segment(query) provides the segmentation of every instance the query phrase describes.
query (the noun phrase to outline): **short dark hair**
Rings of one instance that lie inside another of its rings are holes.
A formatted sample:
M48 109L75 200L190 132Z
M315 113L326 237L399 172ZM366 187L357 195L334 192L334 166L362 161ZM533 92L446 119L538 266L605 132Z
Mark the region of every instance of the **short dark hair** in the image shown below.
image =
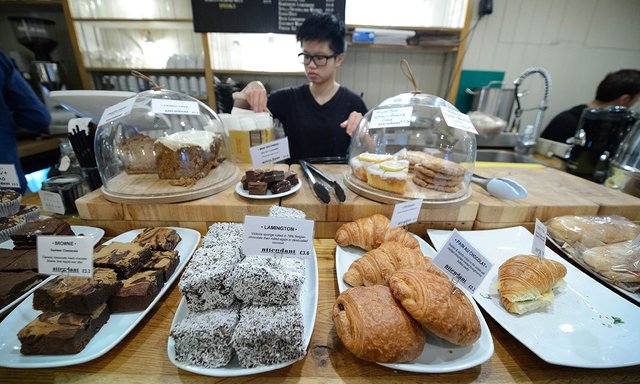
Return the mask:
M301 43L305 41L327 41L330 47L336 55L344 52L346 47L345 38L345 27L343 22L339 20L336 16L330 13L315 12L305 19L305 21L299 27L296 34L297 41Z
M596 92L596 100L603 102L609 102L615 100L621 96L626 95L633 97L640 92L640 70L630 69L623 69L609 73L600 83Z

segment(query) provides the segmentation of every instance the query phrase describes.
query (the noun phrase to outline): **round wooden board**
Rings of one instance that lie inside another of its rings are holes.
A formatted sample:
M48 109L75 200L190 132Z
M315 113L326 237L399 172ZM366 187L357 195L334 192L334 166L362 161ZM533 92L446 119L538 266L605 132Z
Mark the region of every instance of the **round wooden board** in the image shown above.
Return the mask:
M103 185L102 192L107 200L120 203L178 203L198 199L218 193L232 186L239 180L240 172L234 163L226 161L212 171L204 178L198 180L194 186L190 188L170 185L169 180L159 179L157 174L151 174L129 175L123 172L109 181L109 191Z
M418 199L423 199L423 207L435 207L447 205L456 205L461 204L470 198L472 191L471 187L467 189L465 194L453 197L447 197L453 194L426 189L417 186L410 180L407 181L407 192L403 195L394 194L380 190L373 189L372 187L353 176L349 168L344 175L343 181L348 188L357 194L377 202L392 204Z

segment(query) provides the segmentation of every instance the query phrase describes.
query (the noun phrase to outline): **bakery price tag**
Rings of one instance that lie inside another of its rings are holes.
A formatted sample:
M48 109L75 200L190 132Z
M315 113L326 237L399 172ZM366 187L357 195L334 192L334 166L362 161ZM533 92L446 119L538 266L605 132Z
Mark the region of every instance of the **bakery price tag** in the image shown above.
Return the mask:
M158 114L190 115L200 115L200 111L198 103L194 101L179 100L157 99L152 99L151 102L152 112Z
M536 218L534 233L532 244L531 252L535 255L542 259L544 258L547 233L547 228L540 220Z
M0 164L0 187L13 188L20 188L20 185L15 166L14 164Z
M132 98L127 99L109 107L105 109L99 121L98 126L109 123L117 119L130 114L136 99L135 97L130 97Z
M246 216L244 224L243 247L243 253L247 255L269 255L289 257L305 257L313 254L313 240L314 222L311 220L274 217Z
M392 228L397 227L401 227L413 223L417 222L421 207L422 207L423 199L418 199L396 204L391 218L389 227Z
M446 126L463 130L477 135L478 133L476 129L472 123L468 115L449 108L444 107L440 107L440 111L443 119L443 122Z
M42 204L43 210L52 212L63 215L65 212L65 208L63 200L61 195L55 192L40 190L38 193Z
M284 136L284 138L276 140L259 145L251 147L250 152L253 167L256 168L266 164L272 164L284 160L289 159L290 155L288 142L288 138Z
M410 125L413 111L413 107L402 107L398 108L378 109L373 111L369 125L369 129L395 127L402 127Z
M454 283L472 293L476 290L491 269L493 264L483 256L467 241L462 236L455 228L454 230L442 249L441 249L433 260L436 265L451 277Z
M93 251L94 239L90 236L46 236L42 235L37 237L38 272L42 274L87 277L93 277Z

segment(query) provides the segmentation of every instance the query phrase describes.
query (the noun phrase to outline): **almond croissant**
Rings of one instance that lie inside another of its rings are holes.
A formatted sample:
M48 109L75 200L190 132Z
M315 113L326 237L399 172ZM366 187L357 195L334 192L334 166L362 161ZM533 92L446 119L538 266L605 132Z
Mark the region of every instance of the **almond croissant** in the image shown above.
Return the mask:
M398 300L411 316L427 329L436 335L456 345L470 345L479 339L481 332L479 320L472 304L465 294L459 289L453 289L453 285L449 279L441 275L424 270L402 270L392 275L389 281L389 286L394 297Z
M353 262L343 276L343 280L349 285L354 286L388 285L388 280L395 271L406 269L428 269L433 268L438 269L431 263L431 258L424 256L419 248L408 248L397 242L384 242L377 248L367 252L360 258Z
M335 240L338 245L343 246L354 245L368 251L379 247L383 242L390 241L396 241L402 243L405 247L412 248L419 248L418 241L414 238L412 234L400 227L393 228L389 229L390 220L382 214L375 214L372 216L358 219L352 222L343 224L336 232L335 236Z

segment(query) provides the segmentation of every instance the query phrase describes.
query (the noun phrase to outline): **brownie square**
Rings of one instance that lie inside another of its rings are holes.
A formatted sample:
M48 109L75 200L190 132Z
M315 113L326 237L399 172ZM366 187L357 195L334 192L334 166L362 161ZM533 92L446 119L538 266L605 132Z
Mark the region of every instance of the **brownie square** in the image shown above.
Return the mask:
M249 182L262 181L263 175L264 177L264 171L259 169L253 169L245 172L246 181Z
M180 236L174 229L159 227L149 227L144 229L141 233L136 236L132 242L142 245L149 245L153 249L159 251L167 251L174 250L177 245L181 240Z
M282 193L291 190L291 185L288 180L283 180L278 182L277 182L270 186L270 191L274 194Z
M96 310L99 306L107 302L108 298L121 286L121 282L117 280L117 275L113 270L104 268L95 268L93 278L59 276L49 281L35 291L33 298L33 308L37 310L56 312L71 312L81 314L90 314Z
M290 182L291 186L294 186L298 184L299 182L299 180L296 172L292 171L285 172L284 179Z
M164 283L161 271L151 270L147 271L139 272L122 282L122 285L111 297L108 302L110 308L113 313L119 312L140 311L146 309L148 306L158 294Z
M153 253L151 259L143 266L143 270L154 270L161 271L163 275L163 280L166 282L171 277L180 261L178 251L157 251Z
M36 248L37 235L68 235L73 236L75 235L70 226L66 221L53 218L48 219L34 220L26 223L10 236L14 243L14 249L23 249Z
M272 183L284 180L284 171L280 170L268 170L270 171L265 171L263 181L269 184Z
M92 338L108 320L110 316L109 310L106 304L103 304L90 314L82 314L59 312L44 312L19 331L17 336L21 343L21 353L27 355L52 355L75 354L83 350Z
M0 272L0 308L4 307L28 291L40 282L44 280L45 276L37 274L36 272L30 271L23 271L21 272Z
M126 279L138 272L151 256L153 249L149 246L144 246L134 243L112 242L97 250L94 254L94 267L110 268L116 271L119 279Z
M249 182L248 185L249 194L252 195L266 195L267 189L267 183L257 181L259 182Z
M11 271L15 272L20 271L32 271L37 272L38 268L37 251L36 249L17 250L4 249L0 249L0 271Z

